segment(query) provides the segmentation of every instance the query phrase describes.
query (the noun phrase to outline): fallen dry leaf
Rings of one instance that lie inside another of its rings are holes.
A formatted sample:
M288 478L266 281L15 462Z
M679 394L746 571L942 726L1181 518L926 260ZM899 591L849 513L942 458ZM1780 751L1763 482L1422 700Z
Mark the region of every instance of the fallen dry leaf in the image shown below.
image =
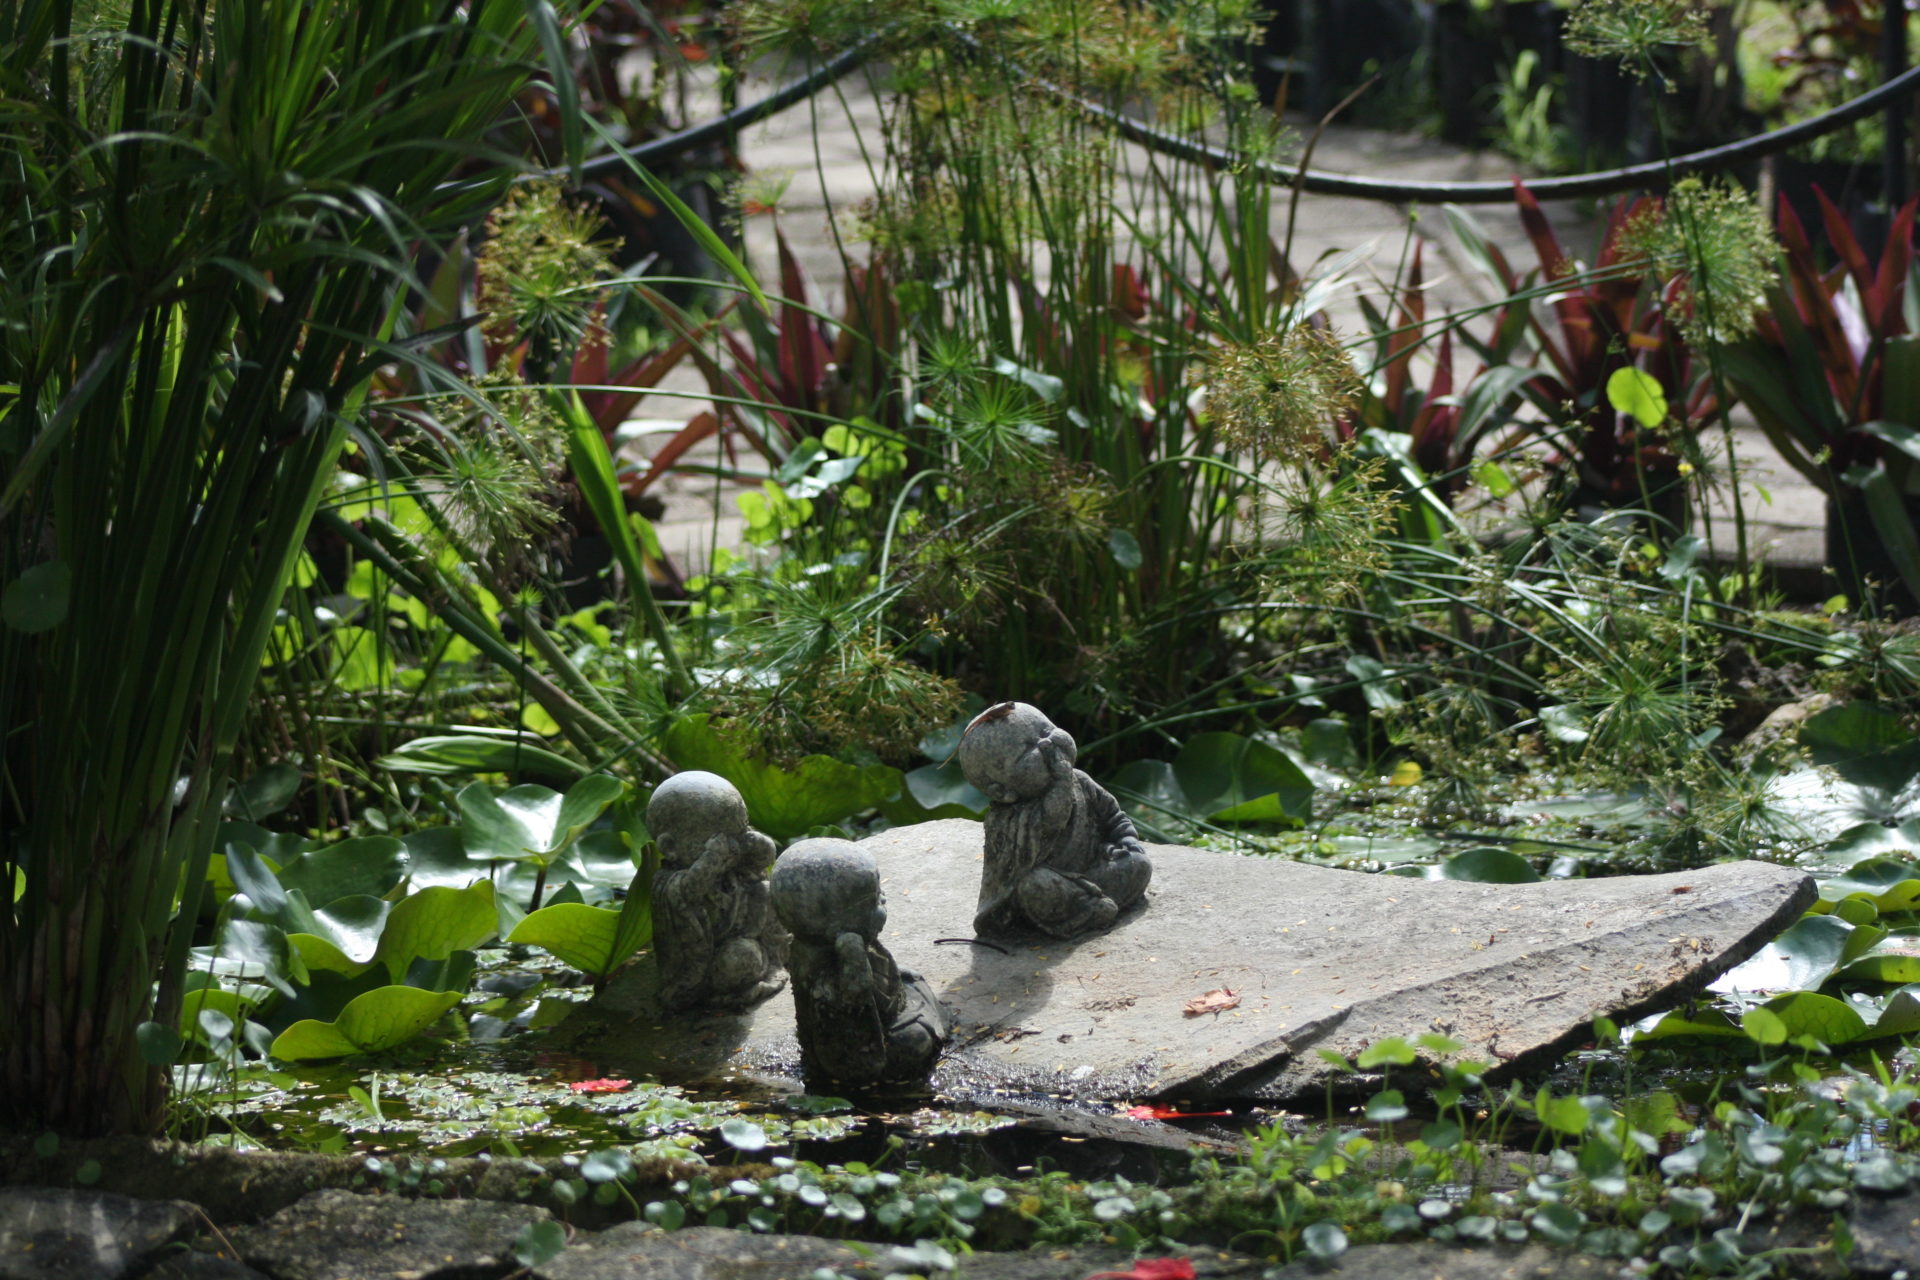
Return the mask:
M1186 1002L1183 1012L1188 1016L1197 1016L1210 1013L1216 1014L1236 1008L1240 1003L1239 996L1227 987L1209 991Z

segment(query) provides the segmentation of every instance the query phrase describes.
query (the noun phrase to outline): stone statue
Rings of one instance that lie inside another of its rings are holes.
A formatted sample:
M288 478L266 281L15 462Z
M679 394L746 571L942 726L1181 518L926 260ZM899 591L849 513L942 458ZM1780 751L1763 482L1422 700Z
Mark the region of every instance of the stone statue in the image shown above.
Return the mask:
M772 912L766 878L775 850L774 841L750 827L745 802L735 787L716 774L691 770L671 776L654 790L647 807L647 824L662 857L653 888L654 948L660 975L660 997L667 1010L684 1011L700 1008L735 1009L756 1003L781 990L789 939Z
M1143 897L1152 869L1132 822L1109 793L1074 766L1077 751L1073 738L1028 703L1006 702L987 709L968 726L957 750L966 779L993 802L985 820L985 863L973 930L980 935L1014 935L1035 932L1062 938L1110 928L1120 912Z
M871 855L849 840L815 838L794 843L777 860L770 879L774 910L793 934L790 967L803 1074L810 1088L855 1089L879 1085L925 1085L948 1035L945 1015L925 980L913 971L900 969L878 937L887 919L877 866Z

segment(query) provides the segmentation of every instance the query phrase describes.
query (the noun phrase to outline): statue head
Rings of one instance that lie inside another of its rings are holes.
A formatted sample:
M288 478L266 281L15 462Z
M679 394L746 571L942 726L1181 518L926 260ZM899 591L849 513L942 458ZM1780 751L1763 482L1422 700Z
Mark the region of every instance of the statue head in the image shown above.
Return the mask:
M1001 703L978 716L962 736L957 755L963 772L969 782L996 803L1008 804L1040 797L1054 786L1071 778L1077 747L1071 735L1053 725L1043 713L1027 703Z
M814 838L796 842L776 859L769 882L773 911L795 936L829 938L849 931L870 939L878 938L887 917L878 869L872 856L850 840Z
M746 804L736 788L719 775L697 770L677 773L657 786L649 799L646 815L647 830L660 846L663 867L678 869L691 865L713 835L743 835L750 829Z

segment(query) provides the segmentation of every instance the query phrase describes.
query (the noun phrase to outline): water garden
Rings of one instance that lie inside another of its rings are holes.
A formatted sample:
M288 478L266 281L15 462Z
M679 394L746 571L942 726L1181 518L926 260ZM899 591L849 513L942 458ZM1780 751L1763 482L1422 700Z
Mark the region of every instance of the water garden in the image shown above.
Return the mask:
M1920 316L1905 179L1903 33L1878 6L1633 0L1377 7L1375 65L1347 66L1330 5L1108 0L577 5L540 0L0 1L0 877L12 890L0 923L0 1269L8 1275L1060 1276L1893 1275L1919 1263L1920 999ZM1499 181L1314 171L1346 116L1445 133L1471 102ZM1824 521L1820 553L1795 565L1769 545L1781 476ZM1784 166L1848 151L1885 158L1876 193L1804 184ZM826 220L793 211L836 146L867 181ZM742 163L741 133L772 117L794 130L794 175ZM1314 211L1355 193L1382 203L1391 234ZM1475 42L1501 51L1498 70L1455 92Z

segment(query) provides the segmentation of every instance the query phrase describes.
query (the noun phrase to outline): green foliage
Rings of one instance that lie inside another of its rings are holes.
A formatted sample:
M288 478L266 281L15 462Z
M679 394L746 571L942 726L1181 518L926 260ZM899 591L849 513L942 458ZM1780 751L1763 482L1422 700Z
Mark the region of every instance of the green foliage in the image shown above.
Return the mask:
M14 161L0 180L0 382L14 389L0 420L0 604L0 717L8 726L0 807L0 879L24 888L0 945L7 951L3 1113L10 1122L83 1131L151 1128L162 1081L134 1045L135 1027L178 1013L189 938L239 731L307 525L345 443L421 248L471 216L496 182L447 182L527 77L532 15L557 21L544 2L493 0L452 9L430 1L138 5L118 24L114 8L61 2L8 11L6 152Z
M836 823L893 798L903 786L899 770L883 765L856 766L827 756L806 756L790 769L765 761L739 732L722 732L705 713L678 719L665 733L664 748L679 768L712 771L737 786L746 802L752 825L777 839L795 839L816 827Z

